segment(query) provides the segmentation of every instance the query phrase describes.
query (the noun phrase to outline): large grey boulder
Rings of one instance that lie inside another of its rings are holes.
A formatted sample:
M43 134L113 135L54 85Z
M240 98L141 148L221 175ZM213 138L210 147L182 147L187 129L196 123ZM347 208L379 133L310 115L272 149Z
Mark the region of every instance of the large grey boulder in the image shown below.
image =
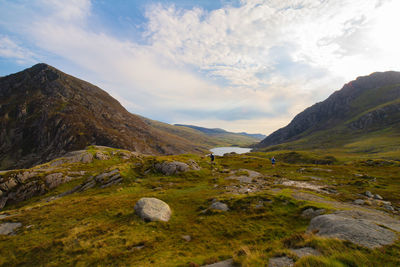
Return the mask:
M141 198L136 204L134 208L135 211L143 220L148 221L165 221L165 222L169 221L169 220L171 216L171 210L169 206L164 202L163 201L156 198Z
M66 183L72 180L72 178L68 176L64 176L63 173L52 173L54 174L50 174L45 177L45 182L46 186L50 189L53 189L57 187L62 184Z
M190 168L188 164L182 162L174 161L172 162L168 162L156 163L154 166L156 170L164 174L165 175L171 175L183 172L186 172L190 170Z
M220 202L215 202L211 204L210 209L225 211L228 211L229 210L229 206L228 208L227 204Z
M278 257L270 258L269 260L268 267L290 267L294 265L294 260L286 256L282 256L284 257Z
M0 235L10 235L14 234L14 230L22 226L22 224L20 223L3 223L1 224L0 225Z
M348 241L371 248L382 247L380 246L392 244L397 238L396 234L391 229L397 230L398 224L397 224L389 219L384 218L377 215L372 215L348 211L350 212L339 212L332 214L321 215L312 219L308 228L308 232L315 232L319 235L324 236L333 237ZM386 226L382 227L377 224L384 225Z

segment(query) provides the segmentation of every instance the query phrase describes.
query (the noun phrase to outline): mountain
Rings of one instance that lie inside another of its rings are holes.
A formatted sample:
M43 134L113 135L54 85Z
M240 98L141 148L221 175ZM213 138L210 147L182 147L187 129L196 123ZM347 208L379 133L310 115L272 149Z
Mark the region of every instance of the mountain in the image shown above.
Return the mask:
M357 152L378 152L400 148L400 72L389 71L387 72L377 72L367 76L359 77L355 80L345 84L341 90L335 92L324 101L313 105L297 115L287 126L276 131L259 143L255 148L260 149L264 148L273 149L345 148Z
M229 132L223 129L217 128L206 128L192 125L176 124L173 126L185 127L193 129L202 133L214 139L218 139L222 142L226 142L235 144L239 146L249 146L255 144L267 136L260 134L250 134L243 132L239 133Z
M101 89L89 83L66 74L46 64L38 64L21 72L0 78L0 169L27 167L49 160L62 155L69 151L81 149L94 144L126 149L148 154L177 154L190 152L197 153L207 150L208 146L199 144L195 145L191 141L169 132L163 131L148 124L139 116L130 113L116 100Z

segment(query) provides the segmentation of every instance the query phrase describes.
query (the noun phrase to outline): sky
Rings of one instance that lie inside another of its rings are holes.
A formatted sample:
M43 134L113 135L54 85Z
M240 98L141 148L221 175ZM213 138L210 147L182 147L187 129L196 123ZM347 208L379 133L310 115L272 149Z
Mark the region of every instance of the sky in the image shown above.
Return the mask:
M42 61L67 73L96 85L103 89L118 100L129 112L168 123L189 124L212 128L222 128L230 131L268 134L288 124L294 116L316 102L322 101L349 81L376 71L400 70L400 35L398 31L400 24L400 0L158 0L0 0L0 77L17 72Z

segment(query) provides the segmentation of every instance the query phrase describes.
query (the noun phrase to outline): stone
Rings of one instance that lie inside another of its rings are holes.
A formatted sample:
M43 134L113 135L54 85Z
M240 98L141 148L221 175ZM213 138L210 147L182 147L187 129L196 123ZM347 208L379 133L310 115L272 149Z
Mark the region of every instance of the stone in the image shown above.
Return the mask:
M320 209L314 210L313 208L309 208L305 210L304 210L301 215L302 217L307 218L313 218L322 214L325 213L325 209Z
M18 183L15 178L9 178L7 181L1 184L0 185L0 189L3 191L9 191L16 187Z
M163 201L156 198L141 198L136 204L134 208L135 211L143 220L148 221L162 221L166 222L170 220L171 214L171 210L169 206L164 202Z
M372 198L375 196L369 191L366 191L365 194L367 197Z
M207 265L203 265L203 267L235 267L234 263L232 259L228 259L228 260L223 261L212 264Z
M365 201L361 199L356 199L356 201L355 199L353 203L357 205L364 205Z
M1 224L0 225L0 235L12 235L14 234L14 230L22 226L22 224L20 223L3 223Z
M282 256L284 257L278 257L270 258L269 260L268 267L289 267L294 266L294 260L286 256Z
M32 172L26 171L28 172L23 172L17 175L17 179L19 182L20 183L24 183L31 178L36 176L37 174L36 172Z
M99 160L109 160L110 158L111 157L103 153L98 151L98 152L95 153L95 158Z
M385 204L384 203L383 208L385 208L387 210L391 211L395 211L395 210L391 205Z
M191 236L189 235L184 235L180 236L183 237L181 238L188 242L191 241Z
M112 177L116 175L118 175L120 178L119 169L115 169L113 170L108 172L102 173L98 175L94 178L97 182L104 183L108 182L110 177Z
M375 194L374 197L374 199L383 200L383 199L379 194Z
M387 222L383 228L377 224L383 224L386 222L379 222L378 218L371 215L371 217L367 214L359 214L349 211L351 212L338 212L331 214L321 215L312 219L308 228L308 232L314 232L321 236L333 237L348 241L370 248L376 248L385 245L392 244L397 238L395 233L385 227L392 226Z
M72 180L72 178L67 176L63 177L65 176L61 173L52 173L54 174L50 174L45 177L45 182L46 186L50 189L53 189L59 186L60 185Z
M309 247L302 247L304 248L292 249L291 248L291 252L292 252L300 258L308 256L317 256L321 255L321 253L313 248Z
M215 202L211 204L210 209L225 211L228 211L229 210L228 206L224 203L220 202Z
M50 166L59 166L66 163L92 163L94 158L93 155L85 150L78 150L80 151L75 151L67 153L63 158L60 158L55 160L50 163Z
M176 161L172 162L168 162L156 163L154 166L156 170L164 174L165 175L171 175L188 171L189 169L189 165L186 165L188 164L181 162Z

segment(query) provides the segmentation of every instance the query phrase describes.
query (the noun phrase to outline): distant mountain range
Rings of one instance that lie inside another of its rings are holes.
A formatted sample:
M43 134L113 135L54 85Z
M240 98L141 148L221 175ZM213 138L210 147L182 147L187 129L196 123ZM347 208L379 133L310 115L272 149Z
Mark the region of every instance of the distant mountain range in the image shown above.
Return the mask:
M297 115L287 126L276 131L263 140L255 147L260 150L291 149L306 149L341 148L356 152L381 152L400 148L400 72L377 72L368 76L360 77L344 85L341 90L335 92L324 101L313 105Z
M267 135L259 134L251 134L244 132L236 133L227 131L223 129L217 128L208 128L190 125L180 124L173 124L176 126L181 126L191 128L197 130L206 134L210 136L217 136L222 135L220 136L228 135L232 135L240 137L241 136L245 136L251 138L250 140L253 141L261 140L267 137L265 136Z

